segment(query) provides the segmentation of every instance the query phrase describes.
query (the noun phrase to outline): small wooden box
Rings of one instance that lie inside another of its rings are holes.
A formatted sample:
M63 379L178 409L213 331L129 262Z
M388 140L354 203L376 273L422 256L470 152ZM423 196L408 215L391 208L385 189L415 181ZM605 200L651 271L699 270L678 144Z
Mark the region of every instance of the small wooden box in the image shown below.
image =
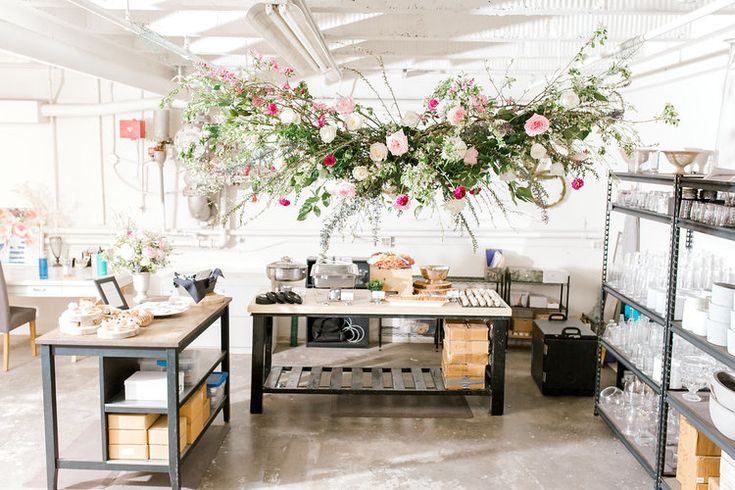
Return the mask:
M147 430L158 418L160 414L108 414L108 428L111 429L139 430Z
M384 269L371 265L369 276L371 281L378 280L383 282L383 291L390 292L395 292L401 296L413 295L413 277L411 268L399 269Z

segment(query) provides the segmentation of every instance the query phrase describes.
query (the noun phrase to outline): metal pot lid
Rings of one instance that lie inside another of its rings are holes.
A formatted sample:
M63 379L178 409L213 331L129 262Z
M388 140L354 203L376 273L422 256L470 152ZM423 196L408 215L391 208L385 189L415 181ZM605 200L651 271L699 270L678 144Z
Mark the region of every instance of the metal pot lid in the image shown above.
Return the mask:
M268 268L291 269L302 269L306 267L306 265L302 263L294 262L292 258L287 256L284 256L279 260L272 262L267 265Z

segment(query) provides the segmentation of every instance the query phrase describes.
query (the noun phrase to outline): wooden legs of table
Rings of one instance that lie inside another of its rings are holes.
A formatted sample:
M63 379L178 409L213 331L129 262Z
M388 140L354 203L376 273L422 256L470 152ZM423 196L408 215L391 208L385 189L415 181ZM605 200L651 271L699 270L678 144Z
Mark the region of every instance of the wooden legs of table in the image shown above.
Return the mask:
M491 369L491 404L490 411L491 415L502 415L504 408L505 361L508 323L509 319L493 319L492 336Z
M58 435L56 393L55 361L52 349L54 347L44 344L41 349L42 384L43 390L44 420L46 460L47 478L47 489L57 489L58 463Z
M35 319L29 322L31 349L31 351L33 356L36 357L38 354L37 346L35 341L36 337L36 323Z
M11 333L7 332L3 334L3 370L8 372L9 368L10 343L10 334Z
M251 375L251 390L250 413L254 414L258 414L262 413L263 389L264 382L270 368L271 362L271 348L272 338L273 318L257 315L253 317L253 333L252 352Z

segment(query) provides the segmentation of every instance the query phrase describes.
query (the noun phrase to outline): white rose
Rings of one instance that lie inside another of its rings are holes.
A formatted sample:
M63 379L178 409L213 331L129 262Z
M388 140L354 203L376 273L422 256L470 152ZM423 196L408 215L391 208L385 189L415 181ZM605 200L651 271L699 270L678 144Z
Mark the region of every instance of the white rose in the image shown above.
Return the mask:
M452 216L456 216L460 214L463 210L466 204L467 199L452 199L445 202L444 207Z
M324 125L320 130L320 136L323 142L328 144L332 142L335 138L337 133L337 127L330 125Z
M364 166L357 166L353 169L352 174L353 178L358 181L362 181L368 178L369 177L369 173L368 169Z
M560 162L554 162L551 166L550 170L550 174L556 176L563 176L565 172L565 170L564 165Z
M360 129L363 125L363 121L361 116L357 113L354 112L345 117L345 122L346 128L350 131L354 131Z
M548 158L544 158L546 159L541 160L538 165L536 170L541 173L550 171L552 163L550 159Z
M140 262L140 266L143 267L147 267L151 265L151 261L149 258L145 257L143 257Z
M282 123L287 124L292 124L298 121L299 117L294 110L286 108L281 112L279 117Z
M531 147L530 152L531 157L537 160L540 160L546 157L547 153L546 148L542 145L538 143L534 143Z
M561 94L560 99L560 104L564 109L570 110L578 106L580 102L578 95L572 90L568 90Z
M380 142L376 142L371 145L369 151L370 155L370 159L374 162L380 162L386 159L388 153L388 149L386 145Z
M442 151L442 156L445 160L450 161L454 161L461 160L464 156L467 151L467 147L464 141L459 137L450 137L445 140Z
M407 111L403 116L401 123L402 125L407 127L414 128L418 125L419 121L419 116L416 112L412 111Z
M123 244L122 246L118 248L116 255L125 261L129 261L133 259L135 254L135 250L131 245L127 244Z
M514 181L517 179L517 175L511 170L509 170L499 175L500 180L505 182L509 182Z

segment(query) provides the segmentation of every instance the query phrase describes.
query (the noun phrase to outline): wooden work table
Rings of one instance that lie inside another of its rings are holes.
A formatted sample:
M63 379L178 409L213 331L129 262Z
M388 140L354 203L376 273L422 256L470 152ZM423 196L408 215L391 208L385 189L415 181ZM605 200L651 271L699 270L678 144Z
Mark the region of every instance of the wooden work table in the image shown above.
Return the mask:
M502 416L504 403L505 353L508 323L512 313L511 308L505 304L497 308L463 307L454 301L438 307L421 305L399 306L389 302L371 303L367 290L352 290L355 299L351 302L327 302L327 290L307 289L303 296L303 304L258 305L253 299L247 310L253 318L253 338L252 375L250 409L251 413L262 413L263 393L321 394L462 395L478 395L491 397L490 413ZM449 319L490 320L492 324L490 339L491 351L489 364L486 368L486 389L447 390L444 384L440 366L416 367L370 367L272 366L271 351L274 318L279 316L298 317L343 317L359 316L373 318L420 318L438 320L437 345L441 337L443 321Z
M47 477L47 488L57 488L58 469L88 469L114 471L164 472L169 474L171 488L180 489L180 465L221 411L225 422L230 420L230 378L225 381L223 398L212 402L210 415L204 424L204 428L195 441L184 448L180 448L179 410L218 366L229 374L229 305L232 298L222 297L217 300L193 305L184 313L166 318L155 319L151 325L142 329L139 335L130 338L113 340L101 339L94 335L75 336L62 333L56 329L38 338L37 342L41 347L41 353ZM100 360L100 432L102 452L100 459L90 460L62 459L59 454L56 391L55 356L98 356ZM168 415L168 460L113 460L108 458L107 413L157 413ZM125 400L124 381L139 368L137 361L141 358L166 360L167 400L146 402ZM221 349L203 349L199 352L197 365L192 375L193 383L185 385L181 393L178 388L179 355L195 339L220 319Z

